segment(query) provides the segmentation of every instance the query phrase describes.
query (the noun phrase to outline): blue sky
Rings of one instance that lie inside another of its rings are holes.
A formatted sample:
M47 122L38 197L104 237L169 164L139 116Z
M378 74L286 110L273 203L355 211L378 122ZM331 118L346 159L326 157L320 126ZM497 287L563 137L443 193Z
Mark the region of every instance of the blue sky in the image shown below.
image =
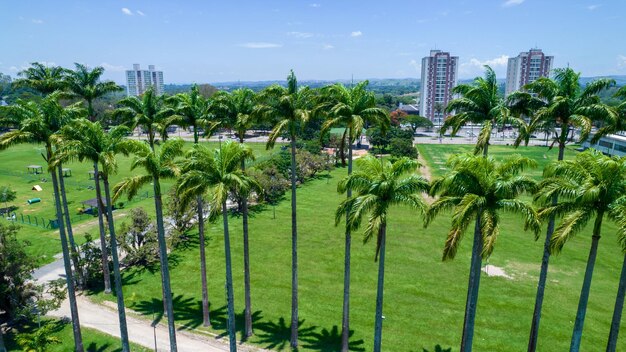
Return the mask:
M482 64L490 64L503 79L507 57L536 46L555 57L555 67L570 66L588 76L626 74L626 0L523 0L395 1L352 0L194 1L121 0L91 1L1 0L0 5L0 72L14 76L30 62L39 61L69 67L75 62L106 67L106 77L123 84L124 70L139 62L144 67L151 63L163 71L166 83L212 82L284 79L292 67L300 79L419 78L421 59L433 48L445 50L460 57L459 77L470 78L482 74Z

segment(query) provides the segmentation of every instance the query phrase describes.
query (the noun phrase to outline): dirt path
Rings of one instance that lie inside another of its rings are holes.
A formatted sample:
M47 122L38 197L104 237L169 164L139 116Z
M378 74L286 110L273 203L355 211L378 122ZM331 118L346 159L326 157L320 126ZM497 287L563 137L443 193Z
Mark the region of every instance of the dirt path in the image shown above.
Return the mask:
M432 181L433 178L429 164L426 161L421 154L418 154L418 162L419 162L421 166L419 170L422 176L429 181ZM429 196L425 195L423 197L427 204L432 204L435 200L436 199Z

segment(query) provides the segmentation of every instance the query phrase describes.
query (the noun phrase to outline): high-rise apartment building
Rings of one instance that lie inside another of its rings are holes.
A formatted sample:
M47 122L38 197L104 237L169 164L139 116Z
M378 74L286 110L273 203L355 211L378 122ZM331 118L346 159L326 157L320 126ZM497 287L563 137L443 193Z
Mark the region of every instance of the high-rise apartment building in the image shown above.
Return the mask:
M520 53L517 57L509 58L508 60L505 96L507 96L515 91L519 90L523 86L536 80L540 77L548 77L550 72L554 58L553 56L547 56L539 49L531 49L530 51Z
M154 65L149 65L147 70L141 70L139 64L133 64L133 70L126 70L127 92L127 96L138 96L142 94L151 86L153 86L156 94L160 95L164 93L163 71L156 71Z
M452 89L457 85L458 65L458 57L449 55L450 53L439 50L431 50L430 55L422 59L421 87L420 102L420 115L428 118L437 126L442 124L444 117L444 110L452 98Z

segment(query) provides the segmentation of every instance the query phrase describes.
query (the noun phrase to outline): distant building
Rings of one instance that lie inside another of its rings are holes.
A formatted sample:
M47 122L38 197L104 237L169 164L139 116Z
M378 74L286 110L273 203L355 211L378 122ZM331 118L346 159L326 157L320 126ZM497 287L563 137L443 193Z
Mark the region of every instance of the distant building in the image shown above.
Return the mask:
M430 119L434 125L438 126L442 124L444 116L444 110L452 98L452 89L457 85L458 65L458 57L449 55L450 53L439 50L431 50L430 55L422 59L421 87L420 102L420 115Z
M147 70L141 70L139 64L133 64L133 70L126 70L127 92L127 96L138 96L142 94L151 86L153 86L156 94L160 95L164 93L163 71L156 71L154 65L149 65Z
M548 77L551 69L554 57L552 56L547 56L539 49L531 49L530 51L520 53L517 57L509 58L508 60L505 96L506 96L518 90L525 85L534 81L541 77Z

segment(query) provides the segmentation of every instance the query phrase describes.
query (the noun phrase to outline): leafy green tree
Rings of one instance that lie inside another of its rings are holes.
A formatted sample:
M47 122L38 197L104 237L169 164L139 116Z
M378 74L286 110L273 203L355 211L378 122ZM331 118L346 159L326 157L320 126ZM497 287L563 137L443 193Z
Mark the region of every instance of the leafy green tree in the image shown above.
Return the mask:
M238 139L239 143L243 145L246 133L252 126L255 121L255 116L253 113L256 102L256 97L254 93L251 89L236 89L232 93L218 92L214 97L214 101L212 109L218 118L221 119L234 130ZM252 321L251 295L250 272L249 239L248 212L248 194L242 193L238 195L242 211L243 233L244 265L244 292L245 302L244 319L245 323L244 330L244 337L249 337L253 334ZM246 167L245 158L241 160L241 170L245 172Z
M139 266L146 267L151 265L159 260L158 247L158 243L155 223L151 221L144 208L138 207L130 210L131 224L123 223L117 232L121 235L122 240L120 245L126 254L124 261L127 266Z
M53 344L61 344L62 342L58 337L53 335L53 324L47 323L42 326L32 333L22 333L17 336L17 342L24 352L45 352L49 351L49 346Z
M17 198L16 197L17 192L13 190L6 186L2 186L1 188L0 186L0 202L5 203L5 211L8 215L10 208L8 207L8 203L13 201Z
M32 101L28 102L20 101L17 104L0 108L7 113L8 119L18 124L19 128L4 134L0 136L0 150L4 150L16 144L37 142L45 144L45 152L42 156L48 165L48 170L51 175L54 194L56 211L63 256L67 285L76 351L80 352L84 351L77 308L70 255L70 251L68 247L65 226L62 216L62 206L58 175L52 163L54 158L53 135L71 120L84 116L84 111L77 103L66 107L61 106L58 101L60 93L53 93L43 98L39 103Z
M165 238L165 229L163 219L163 205L160 179L173 179L181 174L176 160L182 153L184 142L178 139L165 142L158 150L152 149L153 145L135 140L128 140L124 150L134 156L131 166L131 171L137 168L143 168L145 173L124 178L121 182L115 185L113 189L113 200L117 199L126 192L129 200L133 198L143 186L152 183L153 187L157 226L157 234L159 249L164 306L167 315L170 345L170 351L177 352L176 331L174 320L172 294L167 253L167 244Z
M367 222L365 233L364 243L376 236L376 244L375 261L379 260L376 306L374 344L374 352L380 352L382 340L383 302L385 259L385 252L388 218L388 211L391 206L400 205L410 206L423 214L427 206L424 202L421 193L428 191L428 181L414 173L419 165L417 161L406 158L400 159L394 163L379 160L370 155L357 160L357 171L340 181L338 185L338 192L343 193L350 189L357 194L344 200L337 209L335 216L335 223L339 224L344 217L346 217L346 226L352 230L358 230L365 217Z
M226 263L226 285L228 309L228 329L230 347L230 351L237 351L235 323L231 257L230 248L230 236L228 224L228 213L227 202L229 193L248 193L255 185L253 179L245 175L240 167L241 161L252 157L252 151L241 144L228 141L218 149L212 152L204 146L195 145L186 155L178 190L183 200L189 200L206 193L210 190L212 194L211 207L214 217L218 215L221 209L223 220L225 257Z
M622 102L613 107L607 106L602 108L606 109L604 113L600 116L602 125L596 132L591 140L591 143L597 143L601 138L610 134L617 134L615 133L626 131L626 86L619 88L614 97L622 100ZM591 109L597 108L595 105Z
M118 102L122 107L116 110L113 114L124 120L133 130L138 127L142 128L147 134L147 140L151 149L154 150L156 138L158 133L162 141L167 141L167 128L175 121L171 117L175 114L175 110L166 105L164 96L157 95L152 87L149 87L141 97L130 96Z
M509 119L509 111L503 99L499 94L497 81L495 73L491 67L485 65L485 77L476 77L473 84L462 84L457 86L452 89L452 94L457 94L461 97L451 100L445 109L445 113L454 113L444 121L440 131L442 135L450 128L453 136L464 126L468 124L482 124L479 134L474 152L476 154L482 152L484 156L488 154L489 143L492 130L498 122L503 123Z
M432 122L427 118L421 116L408 114L405 116L401 117L400 122L409 124L412 131L414 135L416 133L418 128L431 128L434 126Z
M268 149L273 148L277 139L285 132L290 138L291 156L290 172L291 184L292 258L292 289L291 330L290 345L295 349L298 345L298 272L297 247L297 229L296 168L296 139L299 131L308 121L315 106L315 99L314 92L308 87L298 88L297 79L292 70L287 78L287 88L276 85L266 88L260 95L260 104L256 106L254 113L265 120L278 120L270 134L267 144Z
M557 161L544 169L544 178L534 199L542 206L538 214L543 218L557 217L562 218L561 223L556 227L550 239L550 253L559 253L567 241L582 230L589 221L595 218L592 234L592 241L582 288L570 347L570 351L575 352L579 351L594 267L604 216L611 220L615 221L624 215L617 212L616 207L626 194L626 160L616 157L611 158L594 151L589 151L579 154L572 160ZM557 204L552 204L553 196L558 196L559 200Z
M75 70L67 70L65 76L66 86L72 96L77 97L86 101L88 117L91 121L96 121L97 117L93 105L94 101L110 93L124 90L113 81L101 81L101 77L104 72L104 68L99 66L91 69L79 63L75 63Z
M174 103L175 114L172 118L172 122L183 126L193 128L194 144L198 144L200 133L200 129L204 129L204 135L209 136L219 123L214 117L211 111L211 106L210 101L201 94L199 88L195 85L193 85L190 93L181 93L171 98L170 102ZM198 196L196 199L198 226L199 238L202 296L203 326L211 326L210 317L208 291L206 261L206 243L204 227L204 203L202 197Z
M516 155L497 162L491 157L472 155L456 155L451 158L448 163L452 171L446 175L433 181L430 190L431 196L440 196L429 208L426 218L427 226L443 211L452 210L452 224L445 243L443 254L443 261L454 259L464 234L474 218L475 220L467 299L465 311L465 318L460 351L472 352L474 326L480 281L482 259L488 257L492 252L500 231L499 220L502 212L514 213L523 217L526 228L532 228L535 232L539 231L539 223L536 212L531 205L518 199L521 194L534 192L537 184L533 179L520 173L526 168L537 166L533 160Z
M390 125L389 115L386 110L376 107L376 100L374 94L367 91L368 81L363 81L350 89L339 83L322 89L322 98L325 102L317 109L326 110L328 118L322 126L320 135L324 135L331 127L344 127L340 145L340 156L342 165L346 166L344 150L346 141L348 141L348 175L352 174L352 162L353 144L361 134L363 129L367 125L375 125L384 130ZM342 316L342 351L347 351L349 346L349 317L351 238L350 228L346 226L345 241L344 282L343 311ZM348 199L353 195L349 188L347 192Z
M580 130L580 142L588 138L592 125L592 120L607 119L610 111L606 106L602 104L597 94L613 85L615 81L608 79L602 79L592 82L583 89L580 84L580 74L569 68L555 69L554 79L543 77L525 86L523 90L509 95L507 103L514 114L532 116L527 124L523 119L518 119L519 135L515 143L519 145L523 142L527 145L531 135L537 131L551 131L554 137L551 146L558 145L558 160L563 160L566 145L571 141L570 135L575 129ZM541 267L529 340L529 352L536 351L540 320L550 256L549 243L555 228L555 219L549 218L548 222ZM558 197L554 196L553 204L558 203Z
M127 128L123 126L111 128L108 132L104 130L99 122L91 122L85 119L81 119L64 126L55 139L59 146L54 161L59 162L70 160L89 161L93 165L98 213L102 267L104 279L105 293L111 293L111 288L107 244L110 242L115 284L115 293L117 301L120 324L120 332L122 343L122 348L124 352L130 351L125 312L118 252L118 247L114 224L109 186L109 176L117 171L117 166L116 154L122 152L126 143L125 137L128 132ZM107 217L110 238L107 242L104 221L104 216ZM100 184L103 183L105 188L105 197L104 202Z

